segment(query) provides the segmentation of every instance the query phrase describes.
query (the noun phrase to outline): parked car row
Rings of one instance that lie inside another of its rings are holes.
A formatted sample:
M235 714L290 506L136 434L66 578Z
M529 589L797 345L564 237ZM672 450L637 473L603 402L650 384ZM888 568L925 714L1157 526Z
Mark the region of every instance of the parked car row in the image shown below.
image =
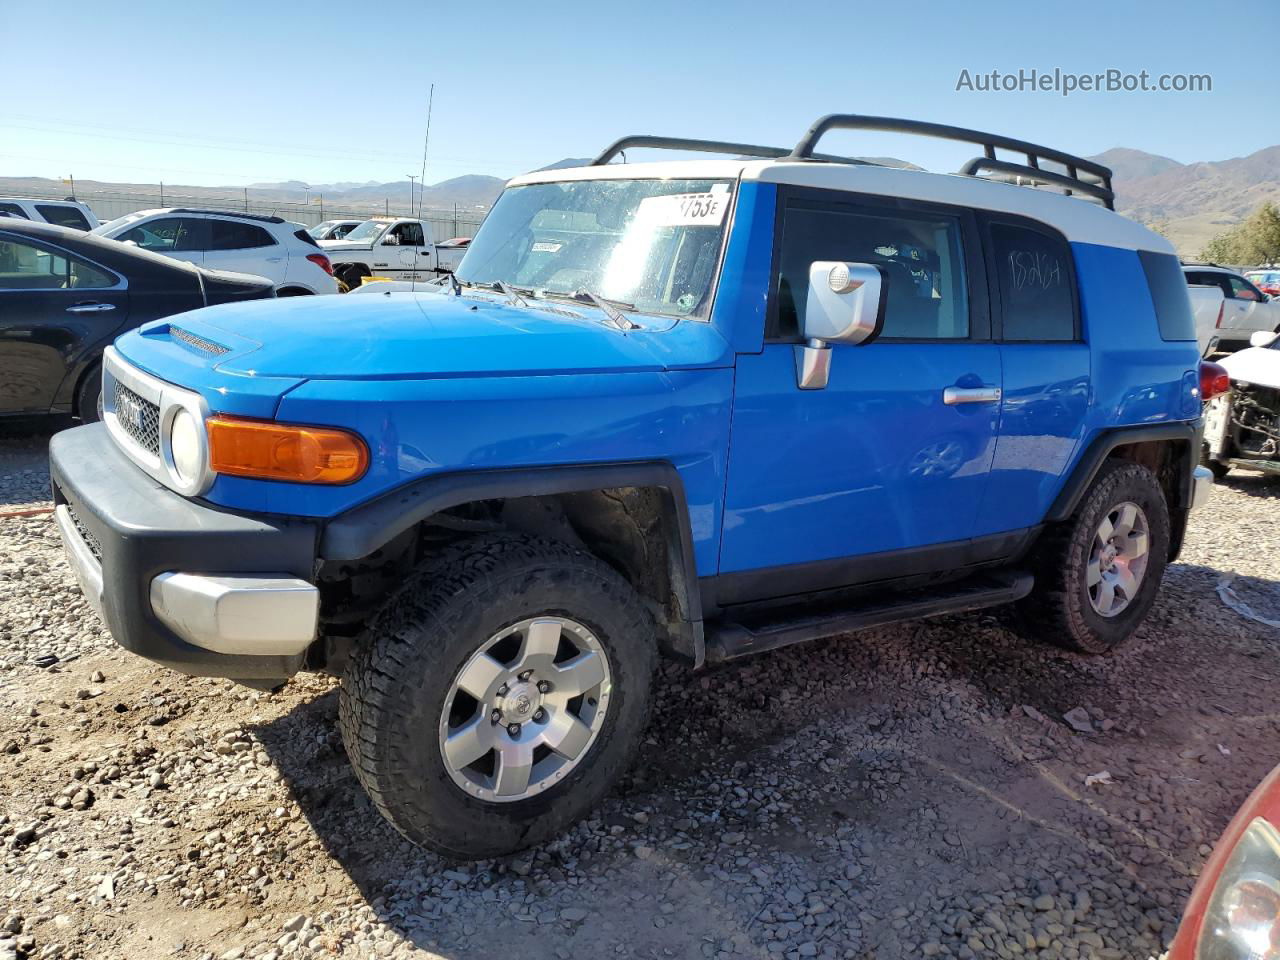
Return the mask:
M279 217L190 208L169 208L139 211L102 224L91 232L97 235L131 244L148 251L209 268L256 274L265 277L275 285L279 296L330 294L339 291L330 260L304 226Z
M105 347L118 335L144 323L202 307L275 296L274 283L258 276L205 269L83 231L17 218L0 218L0 417L69 413L90 422L100 417L101 359Z

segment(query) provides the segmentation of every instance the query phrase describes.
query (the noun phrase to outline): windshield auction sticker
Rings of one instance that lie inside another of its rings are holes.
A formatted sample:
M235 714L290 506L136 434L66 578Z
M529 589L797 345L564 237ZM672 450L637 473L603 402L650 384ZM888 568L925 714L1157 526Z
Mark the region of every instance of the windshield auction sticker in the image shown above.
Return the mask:
M676 194L648 197L641 201L638 207L636 219L649 226L658 227L697 226L719 226L723 222L727 209L730 195L727 190L702 193Z

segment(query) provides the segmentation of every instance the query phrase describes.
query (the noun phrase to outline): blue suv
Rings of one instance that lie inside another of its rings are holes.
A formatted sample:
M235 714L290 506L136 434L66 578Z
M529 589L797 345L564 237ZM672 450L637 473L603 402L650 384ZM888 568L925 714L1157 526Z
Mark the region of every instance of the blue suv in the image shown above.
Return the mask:
M104 423L59 433L50 444L56 518L81 585L123 647L180 671L274 688L302 669L341 675L341 727L356 773L378 809L407 838L457 857L488 857L542 840L585 814L623 770L645 725L652 674L659 655L700 667L793 643L912 618L1016 602L1030 635L1085 653L1105 653L1139 627L1212 479L1200 459L1201 373L1186 284L1168 241L1113 212L1109 169L1046 147L957 127L839 114L819 121L792 151L742 144L635 137L616 142L588 167L537 172L510 182L453 277L414 291L224 305L155 322L120 337L104 358ZM893 130L976 143L984 152L955 176L886 167L814 152L829 129ZM727 153L735 159L610 163L640 146Z

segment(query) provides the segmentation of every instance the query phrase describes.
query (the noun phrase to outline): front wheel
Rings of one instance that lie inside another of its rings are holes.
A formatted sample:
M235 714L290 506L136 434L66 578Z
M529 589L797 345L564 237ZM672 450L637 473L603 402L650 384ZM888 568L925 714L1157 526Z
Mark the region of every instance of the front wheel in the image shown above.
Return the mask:
M371 625L366 643L356 651L341 685L340 720L345 744L359 780L382 815L410 840L456 858L483 858L512 852L558 833L593 807L625 768L644 726L655 655L655 624L637 594L615 572L594 557L557 542L504 534L465 540L419 571L386 605Z
M1144 467L1124 460L1105 463L1073 516L1045 534L1032 559L1036 582L1032 592L1020 605L1025 632L1072 650L1095 654L1110 651L1135 631L1153 604L1168 560L1170 529L1168 509L1164 494L1154 475Z

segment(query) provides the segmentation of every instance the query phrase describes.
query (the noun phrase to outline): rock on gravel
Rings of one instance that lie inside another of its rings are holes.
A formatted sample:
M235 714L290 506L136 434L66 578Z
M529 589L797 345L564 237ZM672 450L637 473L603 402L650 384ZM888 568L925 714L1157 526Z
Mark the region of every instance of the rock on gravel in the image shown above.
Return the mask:
M1230 478L1197 517L1149 622L1127 647L1106 658L1086 658L1020 639L999 610L924 621L795 648L696 675L666 664L656 679L652 720L634 770L588 819L533 851L473 864L449 863L411 847L379 819L348 768L335 725L336 681L304 675L276 695L250 691L225 681L184 678L118 651L79 597L48 517L0 520L0 815L0 957L268 960L345 957L486 958L513 953L536 960L586 955L657 958L1156 957L1168 945L1184 899L1216 836L1240 800L1276 760L1276 714L1265 708L1280 677L1275 650L1280 633L1243 618L1220 603L1214 588L1223 569L1266 581L1280 580L1280 550L1260 542L1280 531L1280 486L1246 476ZM0 496L24 502L33 484L0 485ZM1078 707L1092 730L1083 736L1061 719ZM1103 769L1112 781L1084 790L1084 778ZM0 463L27 455L0 443Z

